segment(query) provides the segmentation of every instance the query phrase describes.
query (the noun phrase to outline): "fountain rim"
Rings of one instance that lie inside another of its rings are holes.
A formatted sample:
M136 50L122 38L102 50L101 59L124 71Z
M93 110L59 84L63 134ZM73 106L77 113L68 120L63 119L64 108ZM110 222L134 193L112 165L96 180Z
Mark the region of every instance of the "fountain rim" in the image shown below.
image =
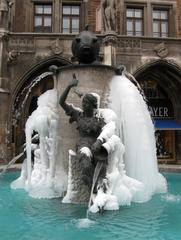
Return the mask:
M53 75L57 75L61 73L61 71L68 70L74 70L82 68L82 69L91 68L95 68L104 69L106 68L113 71L113 73L114 71L116 76L116 69L118 68L109 65L99 64L71 64L73 65L68 65L60 67L55 68L57 69L51 70L49 71L53 72Z

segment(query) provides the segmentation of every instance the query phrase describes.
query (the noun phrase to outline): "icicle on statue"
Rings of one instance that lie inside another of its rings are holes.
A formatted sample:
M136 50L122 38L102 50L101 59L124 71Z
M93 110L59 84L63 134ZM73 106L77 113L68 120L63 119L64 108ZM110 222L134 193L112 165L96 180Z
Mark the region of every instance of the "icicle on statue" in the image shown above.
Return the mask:
M58 150L60 148L59 139L58 132L60 121L59 116L58 93L56 88L47 91L39 97L38 102L38 107L29 117L26 123L25 131L26 133L26 157L23 163L20 177L10 184L13 189L21 188L25 188L28 192L31 197L38 198L49 198L60 197L66 189L66 183L67 181L66 174L63 168L62 161L57 162L57 158L60 158ZM35 144L32 137L34 133L37 133L38 139ZM32 158L32 152L34 157Z

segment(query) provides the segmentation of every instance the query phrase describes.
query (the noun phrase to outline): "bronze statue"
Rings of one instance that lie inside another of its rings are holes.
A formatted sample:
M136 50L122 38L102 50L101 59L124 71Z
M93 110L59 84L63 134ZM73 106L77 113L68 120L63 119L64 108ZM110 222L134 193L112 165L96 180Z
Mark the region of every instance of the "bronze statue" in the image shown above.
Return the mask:
M105 123L103 117L96 115L98 107L98 97L95 93L85 94L82 100L82 107L83 111L76 108L71 104L67 104L66 100L70 90L78 85L78 81L74 74L72 80L62 94L60 98L59 103L64 110L67 115L70 116L69 122L71 123L75 121L77 124L77 128L79 132L79 138L76 145L76 161L79 161L82 167L82 174L84 183L88 185L90 190L91 189L94 172L96 166L99 165L100 169L98 180L100 183L100 179L105 179L106 175L107 158L108 154L106 150L102 145L104 142L100 139L98 139L99 136Z
M101 2L102 18L103 27L105 32L117 31L116 30L116 4L115 0L102 0Z
M82 64L91 64L99 61L100 60L99 53L100 48L100 44L98 39L92 32L88 31L88 26L86 26L84 31L80 32L75 38L72 42L72 51L73 55L72 59L73 61L77 61Z

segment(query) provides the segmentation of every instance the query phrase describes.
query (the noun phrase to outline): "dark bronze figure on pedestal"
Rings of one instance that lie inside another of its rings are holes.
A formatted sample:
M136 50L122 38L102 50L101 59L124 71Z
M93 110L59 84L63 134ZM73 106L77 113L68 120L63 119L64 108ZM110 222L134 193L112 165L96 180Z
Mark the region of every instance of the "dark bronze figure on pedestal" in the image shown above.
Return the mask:
M82 175L84 183L91 189L94 171L97 164L100 165L100 170L98 180L99 178L99 182L106 177L106 173L107 159L108 154L105 148L102 146L103 142L98 138L100 134L105 123L103 118L96 115L98 107L98 96L93 93L85 94L82 100L82 107L83 111L76 108L73 105L66 102L67 97L71 88L77 86L78 82L74 75L72 80L62 94L60 98L59 102L61 106L64 110L67 115L70 116L69 123L77 122L77 129L79 132L79 138L76 145L76 161L79 161L82 167Z

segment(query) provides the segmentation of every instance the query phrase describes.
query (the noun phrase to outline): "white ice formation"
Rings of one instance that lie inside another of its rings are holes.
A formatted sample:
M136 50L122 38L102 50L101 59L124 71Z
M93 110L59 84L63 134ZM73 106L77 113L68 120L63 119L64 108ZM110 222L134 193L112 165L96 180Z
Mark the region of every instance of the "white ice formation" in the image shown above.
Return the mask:
M118 210L120 205L130 205L138 193L142 192L144 186L142 183L126 175L125 166L123 160L123 156L125 152L125 148L120 138L116 134L116 126L117 118L115 113L110 109L98 109L100 117L103 117L106 124L103 128L101 133L98 138L100 140L104 139L105 143L104 142L103 147L108 151L108 157L107 178L103 184L107 184L107 191L104 193L103 188L99 187L97 194L92 196L92 201L93 203L89 210L89 211L94 212L98 212L102 208L105 210Z
M20 177L11 184L11 187L15 189L18 188L24 188L28 191L30 196L37 198L47 198L60 197L67 187L67 175L64 169L63 165L63 161L61 161L61 152L60 147L59 126L60 123L59 118L59 107L57 102L58 98L58 94L56 89L52 89L47 91L39 97L38 102L38 107L31 115L28 119L26 123L26 147L27 159L24 160ZM39 137L39 144L35 145L31 143L32 135L35 133L37 133ZM34 154L34 164L32 164L32 150Z
M146 104L138 90L124 75L122 76L115 76L110 84L110 107L114 110L117 115L118 119L117 123L119 132L118 133L124 143L125 149L124 159L125 169L128 176L137 180L143 183L144 187L143 191L134 198L134 201L141 202L148 201L154 193L166 192L167 188L167 184L165 178L158 171L155 140L154 131L154 126L151 118Z

